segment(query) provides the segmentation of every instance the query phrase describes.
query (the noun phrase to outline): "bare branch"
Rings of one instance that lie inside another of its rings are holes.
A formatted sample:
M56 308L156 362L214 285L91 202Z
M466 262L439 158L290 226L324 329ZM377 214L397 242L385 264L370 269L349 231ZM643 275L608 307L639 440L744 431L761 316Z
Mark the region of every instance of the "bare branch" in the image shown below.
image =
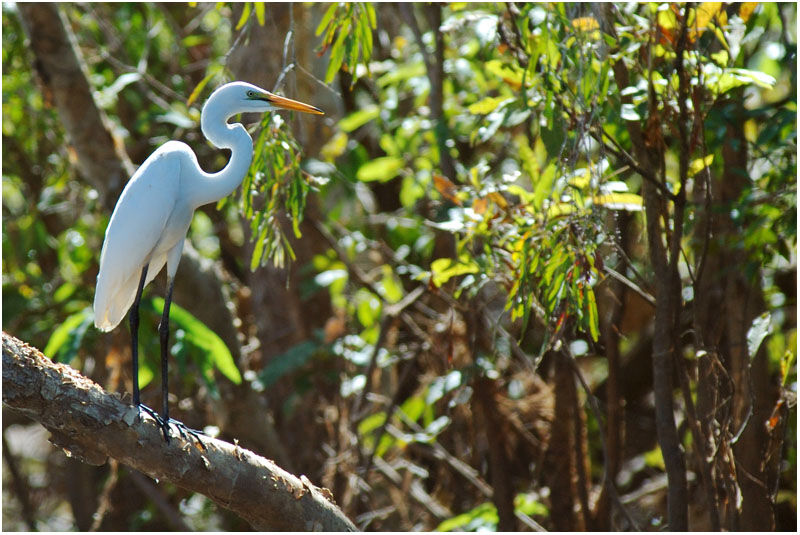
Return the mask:
M101 465L110 457L159 481L168 481L187 490L204 494L216 503L238 514L258 530L303 530L356 531L355 527L333 502L329 491L316 487L304 476L297 477L283 470L273 462L239 446L209 437L203 437L205 449L174 434L169 444L164 441L157 423L138 409L121 401L119 394L111 394L67 365L54 363L36 349L3 332L2 395L4 404L43 424L52 434L51 441L70 455L90 464Z

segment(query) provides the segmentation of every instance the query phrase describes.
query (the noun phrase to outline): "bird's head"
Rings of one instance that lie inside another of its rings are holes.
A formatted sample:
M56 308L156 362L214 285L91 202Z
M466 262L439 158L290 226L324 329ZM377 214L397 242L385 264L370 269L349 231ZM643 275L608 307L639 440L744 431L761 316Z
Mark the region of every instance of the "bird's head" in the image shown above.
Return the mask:
M277 95L249 83L237 81L226 84L214 91L207 101L206 107L213 101L221 103L223 108L235 114L253 112L262 113L275 110L284 109L322 115L323 111L313 106Z

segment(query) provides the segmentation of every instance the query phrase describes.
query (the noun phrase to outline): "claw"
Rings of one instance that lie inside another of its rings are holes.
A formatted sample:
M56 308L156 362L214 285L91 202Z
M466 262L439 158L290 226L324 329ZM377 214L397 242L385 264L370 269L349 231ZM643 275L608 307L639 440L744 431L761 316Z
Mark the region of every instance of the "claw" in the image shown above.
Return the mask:
M179 434L185 441L189 441L191 436L200 446L204 450L208 450L202 440L200 435L206 435L201 431L190 428L183 423L179 421L169 418L167 423L167 427L170 425L174 426L177 430Z
M152 409L143 404L139 404L139 408L154 418L157 424L162 431L166 443L170 444L169 432L170 434L170 426L174 426L181 438L187 442L193 439L198 443L203 450L207 450L206 446L202 440L200 435L206 435L201 431L190 428L180 421L170 418L166 421Z

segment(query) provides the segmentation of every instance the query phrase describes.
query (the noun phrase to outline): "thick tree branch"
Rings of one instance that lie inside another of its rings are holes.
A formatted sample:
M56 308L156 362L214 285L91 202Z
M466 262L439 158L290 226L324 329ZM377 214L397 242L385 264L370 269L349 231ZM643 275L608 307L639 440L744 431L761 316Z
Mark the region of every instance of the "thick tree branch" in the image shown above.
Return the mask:
M283 470L272 462L236 445L209 437L202 438L207 449L174 435L169 444L165 442L155 421L134 407L123 402L117 394L111 394L67 365L54 363L34 348L3 332L2 393L4 403L44 425L52 434L51 441L70 455L90 464L101 465L110 457L159 481L167 481L191 491L201 493L247 520L257 530L304 530L355 531L355 527L326 495L329 491L314 486L305 476L297 477Z

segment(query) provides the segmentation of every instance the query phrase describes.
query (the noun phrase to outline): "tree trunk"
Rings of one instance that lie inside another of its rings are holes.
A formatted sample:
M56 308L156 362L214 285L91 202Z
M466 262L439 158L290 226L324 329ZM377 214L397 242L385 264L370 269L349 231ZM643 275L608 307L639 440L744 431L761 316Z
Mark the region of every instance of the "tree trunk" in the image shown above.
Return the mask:
M74 38L59 8L52 3L18 3L17 6L29 37L31 49L35 57L34 66L41 82L45 101L55 105L58 110L70 143L77 168L85 180L99 192L104 205L110 213L134 168L124 151L121 142L114 140L107 126L108 120L103 111L96 106L86 75L87 71Z
M588 516L588 497L585 438L585 416L579 404L574 374L566 356L558 352L552 352L548 355L554 360L554 385L555 403L553 420L546 461L548 466L546 480L551 492L551 517L555 531L586 531Z

